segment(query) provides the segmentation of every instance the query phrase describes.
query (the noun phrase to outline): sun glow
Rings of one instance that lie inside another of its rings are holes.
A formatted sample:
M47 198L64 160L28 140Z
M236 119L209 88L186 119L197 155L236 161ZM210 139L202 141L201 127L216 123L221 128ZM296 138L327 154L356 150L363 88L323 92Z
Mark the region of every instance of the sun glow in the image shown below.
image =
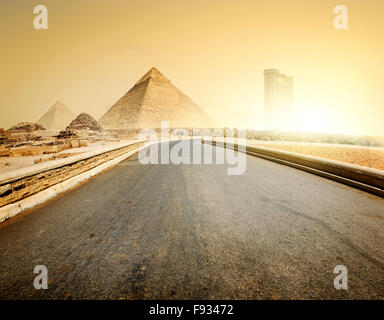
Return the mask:
M330 119L319 107L315 106L308 107L300 109L295 118L295 129L299 131L314 132L337 133L337 129L333 125L332 121Z

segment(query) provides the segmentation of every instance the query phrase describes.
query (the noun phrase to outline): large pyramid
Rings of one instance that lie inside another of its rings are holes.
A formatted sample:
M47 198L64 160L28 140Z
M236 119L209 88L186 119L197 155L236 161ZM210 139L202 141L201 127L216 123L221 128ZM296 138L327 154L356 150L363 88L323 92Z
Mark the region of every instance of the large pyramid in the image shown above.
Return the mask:
M100 125L107 129L148 128L159 128L161 125L161 121L169 121L170 127L191 128L209 128L217 127L216 122L211 118L195 103L178 89L162 74L156 68L152 68L122 97L115 103L99 121Z
M48 130L64 130L68 126L71 121L75 119L75 115L62 103L58 101L53 105L49 109L37 122L37 123L41 125Z

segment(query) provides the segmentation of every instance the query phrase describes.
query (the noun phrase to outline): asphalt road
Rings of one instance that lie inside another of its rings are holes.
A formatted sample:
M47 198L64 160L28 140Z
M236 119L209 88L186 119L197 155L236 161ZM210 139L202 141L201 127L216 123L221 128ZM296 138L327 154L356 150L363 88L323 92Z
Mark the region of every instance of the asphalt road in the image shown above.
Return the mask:
M248 156L246 173L241 176L227 176L227 165L141 165L134 156L77 188L15 219L0 226L0 299L37 299L228 299L355 299L384 299L384 199L314 175L268 161ZM33 270L37 264L48 267L49 285L48 290L36 290L33 286L34 275ZM336 265L345 265L348 269L348 290L336 290L333 285L334 277L333 270Z

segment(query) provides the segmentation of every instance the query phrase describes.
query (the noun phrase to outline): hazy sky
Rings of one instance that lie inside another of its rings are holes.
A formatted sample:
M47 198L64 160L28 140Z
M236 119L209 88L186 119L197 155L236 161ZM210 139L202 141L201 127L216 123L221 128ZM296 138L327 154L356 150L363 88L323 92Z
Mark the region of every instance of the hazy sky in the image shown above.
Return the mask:
M276 68L294 77L296 117L300 120L298 129L377 135L384 135L384 0L121 0L36 0L0 0L0 27L1 39L0 62L0 106L1 110L0 127L6 128L20 121L36 121L56 100L60 100L75 113L88 112L97 119L147 71L154 65L196 102L204 106L228 106L233 110L253 111L261 120L264 101L263 68ZM33 29L33 7L39 4L47 5L49 14L49 30L38 30ZM346 5L349 11L349 30L337 30L333 27L334 7L340 4Z

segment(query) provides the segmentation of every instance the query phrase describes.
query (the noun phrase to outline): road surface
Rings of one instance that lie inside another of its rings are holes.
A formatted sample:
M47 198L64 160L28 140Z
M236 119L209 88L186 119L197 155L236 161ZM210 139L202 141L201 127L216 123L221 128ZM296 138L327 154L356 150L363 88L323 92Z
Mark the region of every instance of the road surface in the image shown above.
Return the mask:
M92 179L88 182L21 216L0 226L0 299L263 299L384 299L384 199L302 171L247 155L247 170L242 176L227 176L227 165L141 165L134 156L112 169ZM49 286L47 290L36 290L33 286L34 275L33 270L36 265L44 265L48 268ZM348 290L336 290L333 283L336 276L333 271L338 264L348 268Z

